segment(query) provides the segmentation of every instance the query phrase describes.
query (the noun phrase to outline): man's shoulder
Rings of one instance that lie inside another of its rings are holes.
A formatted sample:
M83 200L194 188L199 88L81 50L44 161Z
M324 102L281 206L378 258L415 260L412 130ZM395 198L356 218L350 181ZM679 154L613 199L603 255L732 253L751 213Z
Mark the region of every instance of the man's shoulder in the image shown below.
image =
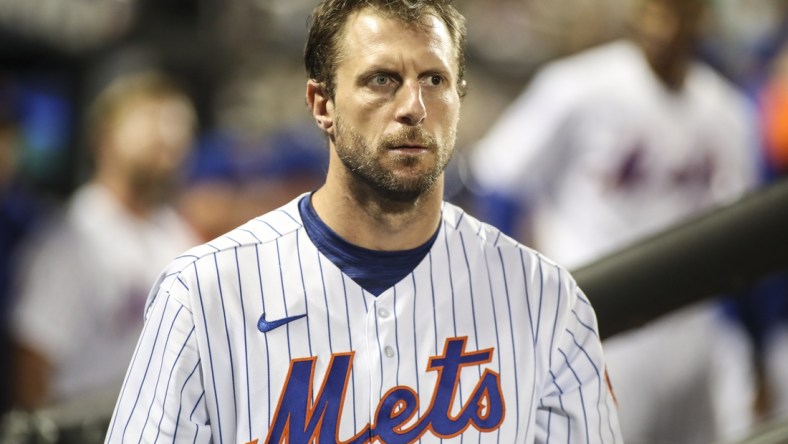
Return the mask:
M502 251L517 250L534 260L546 260L543 256L531 248L519 242L495 226L477 219L458 206L448 202L444 202L442 215L445 229L452 234L447 233L447 238L458 236L464 244L475 243L483 248Z
M455 245L461 245L463 253L471 263L475 260L487 262L495 269L504 270L504 277L507 272L514 272L508 276L513 280L506 279L508 285L531 285L535 282L539 282L539 292L543 288L551 288L554 295L567 294L573 302L577 297L588 303L587 298L578 290L576 281L568 269L534 249L519 242L492 225L480 221L455 205L444 203L443 214L444 227L446 231L445 242ZM535 278L523 280L518 278L531 274Z
M214 239L191 248L175 258L164 268L156 282L149 297L149 308L159 292L163 291L168 294L178 293L177 288L188 293L191 286L187 283L191 280L189 270L199 267L206 261L214 261L217 256L240 249L253 247L269 243L290 235L303 227L302 221L298 209L298 201L304 196L301 195L281 207L250 220L242 225ZM176 297L183 305L188 306L187 297L182 295ZM221 261L213 265L221 269L223 264L230 264L226 261Z

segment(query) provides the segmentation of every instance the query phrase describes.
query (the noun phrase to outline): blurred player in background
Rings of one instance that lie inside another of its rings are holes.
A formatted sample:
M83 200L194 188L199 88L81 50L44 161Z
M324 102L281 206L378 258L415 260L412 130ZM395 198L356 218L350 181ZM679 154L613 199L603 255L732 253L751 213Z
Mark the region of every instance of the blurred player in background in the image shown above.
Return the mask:
M19 407L34 408L103 390L117 392L142 325L141 316L148 290L144 282L154 278L164 264L196 241L192 231L167 204L175 190L182 164L189 151L196 124L196 116L190 100L173 81L160 73L149 71L117 78L98 97L90 109L88 130L95 166L92 178L75 192L62 215L56 218L27 246L18 281L17 304L13 312L12 331L16 345L15 400Z
M614 41L552 63L542 69L475 149L472 168L484 194L482 205L486 218L524 239L530 240L549 257L570 268L578 267L719 204L732 202L757 185L757 148L753 116L744 97L714 71L695 60L693 52L706 6L704 0L641 0L635 11L629 39ZM680 311L645 328L605 342L610 372L620 402L622 427L627 442L710 442L745 433L752 420L752 386L748 342L736 324L726 321L714 305L700 305Z

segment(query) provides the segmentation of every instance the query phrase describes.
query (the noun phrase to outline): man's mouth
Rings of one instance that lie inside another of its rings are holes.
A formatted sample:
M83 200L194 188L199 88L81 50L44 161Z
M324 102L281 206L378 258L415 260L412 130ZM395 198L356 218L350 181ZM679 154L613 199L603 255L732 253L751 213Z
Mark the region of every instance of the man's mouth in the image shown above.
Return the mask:
M400 151L407 152L417 152L426 151L427 147L421 144L415 143L405 143L405 144L394 146L389 149Z

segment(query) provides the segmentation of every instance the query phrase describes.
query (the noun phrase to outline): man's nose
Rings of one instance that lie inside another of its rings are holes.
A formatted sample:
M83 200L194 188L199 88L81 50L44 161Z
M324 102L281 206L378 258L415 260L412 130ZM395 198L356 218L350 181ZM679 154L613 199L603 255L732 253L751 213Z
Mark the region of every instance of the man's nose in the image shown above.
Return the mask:
M422 94L421 85L417 82L408 82L399 89L397 100L399 101L396 118L399 123L410 126L415 126L420 124L425 120L427 113Z

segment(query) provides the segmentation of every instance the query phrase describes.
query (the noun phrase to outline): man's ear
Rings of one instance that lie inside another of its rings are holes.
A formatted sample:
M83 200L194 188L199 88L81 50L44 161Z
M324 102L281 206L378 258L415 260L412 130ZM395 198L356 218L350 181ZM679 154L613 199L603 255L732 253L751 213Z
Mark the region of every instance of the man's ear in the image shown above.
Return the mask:
M333 135L334 121L333 115L334 107L333 100L329 97L324 84L311 79L307 81L306 94L306 102L312 113L318 126L329 135Z

